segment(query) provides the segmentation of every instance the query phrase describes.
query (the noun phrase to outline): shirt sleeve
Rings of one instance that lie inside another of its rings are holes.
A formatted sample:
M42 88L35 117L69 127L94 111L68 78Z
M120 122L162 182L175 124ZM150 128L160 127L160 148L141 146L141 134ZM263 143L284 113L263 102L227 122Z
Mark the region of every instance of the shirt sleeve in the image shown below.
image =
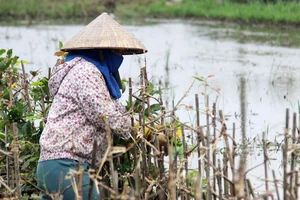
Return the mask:
M131 126L130 121L130 117L127 113L123 105L117 100L112 99L106 86L105 80L101 73L97 68L92 65L88 65L83 68L78 74L78 82L77 80L78 88L78 97L84 111L85 115L88 119L92 123L99 127L103 127L104 120L108 120L111 129L114 133L119 135L127 139L130 137L130 132Z

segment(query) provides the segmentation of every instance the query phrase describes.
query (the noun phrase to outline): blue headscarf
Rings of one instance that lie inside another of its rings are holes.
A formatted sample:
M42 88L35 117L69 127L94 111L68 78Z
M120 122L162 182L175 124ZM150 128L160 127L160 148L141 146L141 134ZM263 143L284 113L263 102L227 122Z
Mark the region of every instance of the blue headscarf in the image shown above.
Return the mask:
M99 57L98 50L94 49L90 49L88 50L76 50L70 51L67 55L65 59L66 62L71 60L76 57L80 57L94 64L103 75L107 86L111 96L116 99L118 99L121 97L121 93L120 88L116 80L112 74L113 73L117 73L120 66L123 61L123 56L115 54L111 50L105 49L102 50L103 55L104 59L105 62L101 62L99 61Z

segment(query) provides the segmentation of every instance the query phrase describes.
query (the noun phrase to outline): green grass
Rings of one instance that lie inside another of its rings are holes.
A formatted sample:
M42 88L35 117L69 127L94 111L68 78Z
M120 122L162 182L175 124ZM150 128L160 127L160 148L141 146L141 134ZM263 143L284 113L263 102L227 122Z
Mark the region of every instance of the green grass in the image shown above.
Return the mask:
M285 3L279 2L275 4L265 4L254 0L250 3L246 4L236 3L230 0L184 0L180 3L171 3L165 0L142 1L134 0L121 0L116 3L115 16L125 18L135 18L139 19L147 17L156 18L181 18L212 19L236 21L246 23L258 23L281 24L300 24L300 3L292 2ZM63 1L53 0L34 0L12 1L0 0L0 18L2 22L20 20L34 20L38 21L63 19L76 20L84 18L93 18L106 11L107 9L100 0L87 0L83 1L67 0Z
M92 0L84 1L61 1L39 0L10 1L0 0L0 18L2 22L8 21L8 22L16 20L26 20L30 21L34 20L39 21L49 20L66 19L74 20L75 19L79 19L85 17L92 17L98 13L103 13L104 7L98 4L94 5Z
M246 4L241 4L232 2L227 0L222 3L218 3L217 0L203 0L199 1L193 0L185 0L180 4L168 6L164 3L160 2L161 3L152 4L146 7L143 7L143 13L148 16L154 17L179 18L185 18L218 19L225 20L223 19L238 21L253 23L259 23L264 22L276 24L281 23L286 23L299 24L300 20L300 12L296 12L300 10L300 4L292 2L291 3L287 3L265 4L257 2Z

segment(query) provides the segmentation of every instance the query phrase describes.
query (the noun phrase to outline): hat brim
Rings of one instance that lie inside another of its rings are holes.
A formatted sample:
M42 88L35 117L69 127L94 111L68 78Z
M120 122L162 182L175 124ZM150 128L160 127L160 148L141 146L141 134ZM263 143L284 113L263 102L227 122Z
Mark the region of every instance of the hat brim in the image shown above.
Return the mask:
M120 48L104 47L100 47L102 48L98 47L99 48L92 47L75 47L73 48L62 48L61 51L57 51L60 52L68 52L73 50L77 50L94 49L108 49L115 50L121 54L124 55L130 55L139 54L143 54L148 52L149 51L145 49L129 48Z

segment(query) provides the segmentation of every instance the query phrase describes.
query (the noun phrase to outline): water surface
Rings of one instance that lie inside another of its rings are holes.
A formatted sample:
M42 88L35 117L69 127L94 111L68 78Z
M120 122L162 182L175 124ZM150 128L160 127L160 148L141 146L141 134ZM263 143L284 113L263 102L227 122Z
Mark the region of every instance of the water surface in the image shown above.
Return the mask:
M199 94L201 109L205 110L204 98L203 94L209 94L211 102L216 102L218 110L222 110L226 117L229 129L234 121L236 123L238 139L240 134L240 90L239 81L241 76L246 79L247 135L250 141L260 138L263 131L267 132L268 140L281 143L285 117L285 111L287 107L293 112L298 112L298 103L300 94L299 85L300 70L299 37L296 30L268 29L261 27L250 28L232 24L223 24L187 21L164 21L160 22L150 21L148 23L136 25L130 24L123 26L134 35L147 47L148 51L147 55L131 56L125 56L124 62L120 70L122 77L127 78L131 77L135 83L139 83L140 68L146 65L149 79L157 85L161 81L163 86L169 87L164 94L169 100L170 107L173 100L175 104L186 94L185 98L181 101L182 106L177 111L181 121L193 124L195 123L195 111L184 106L194 107L195 94ZM53 54L58 48L58 41L66 41L85 26L83 25L39 25L35 26L8 26L0 27L0 48L13 48L14 54L30 62L26 66L27 71L40 69L42 72L41 76L47 76L48 70L55 62L56 58ZM272 156L276 158L270 167L280 174L281 154L275 152ZM249 168L263 162L262 158L256 152L248 161ZM263 175L263 168L257 168L248 173L253 180L259 180ZM211 77L207 79L209 86L204 86L202 82L195 80L192 76ZM126 93L122 99L124 102L127 98ZM255 188L263 185L257 182ZM189 88L193 82L193 87Z

